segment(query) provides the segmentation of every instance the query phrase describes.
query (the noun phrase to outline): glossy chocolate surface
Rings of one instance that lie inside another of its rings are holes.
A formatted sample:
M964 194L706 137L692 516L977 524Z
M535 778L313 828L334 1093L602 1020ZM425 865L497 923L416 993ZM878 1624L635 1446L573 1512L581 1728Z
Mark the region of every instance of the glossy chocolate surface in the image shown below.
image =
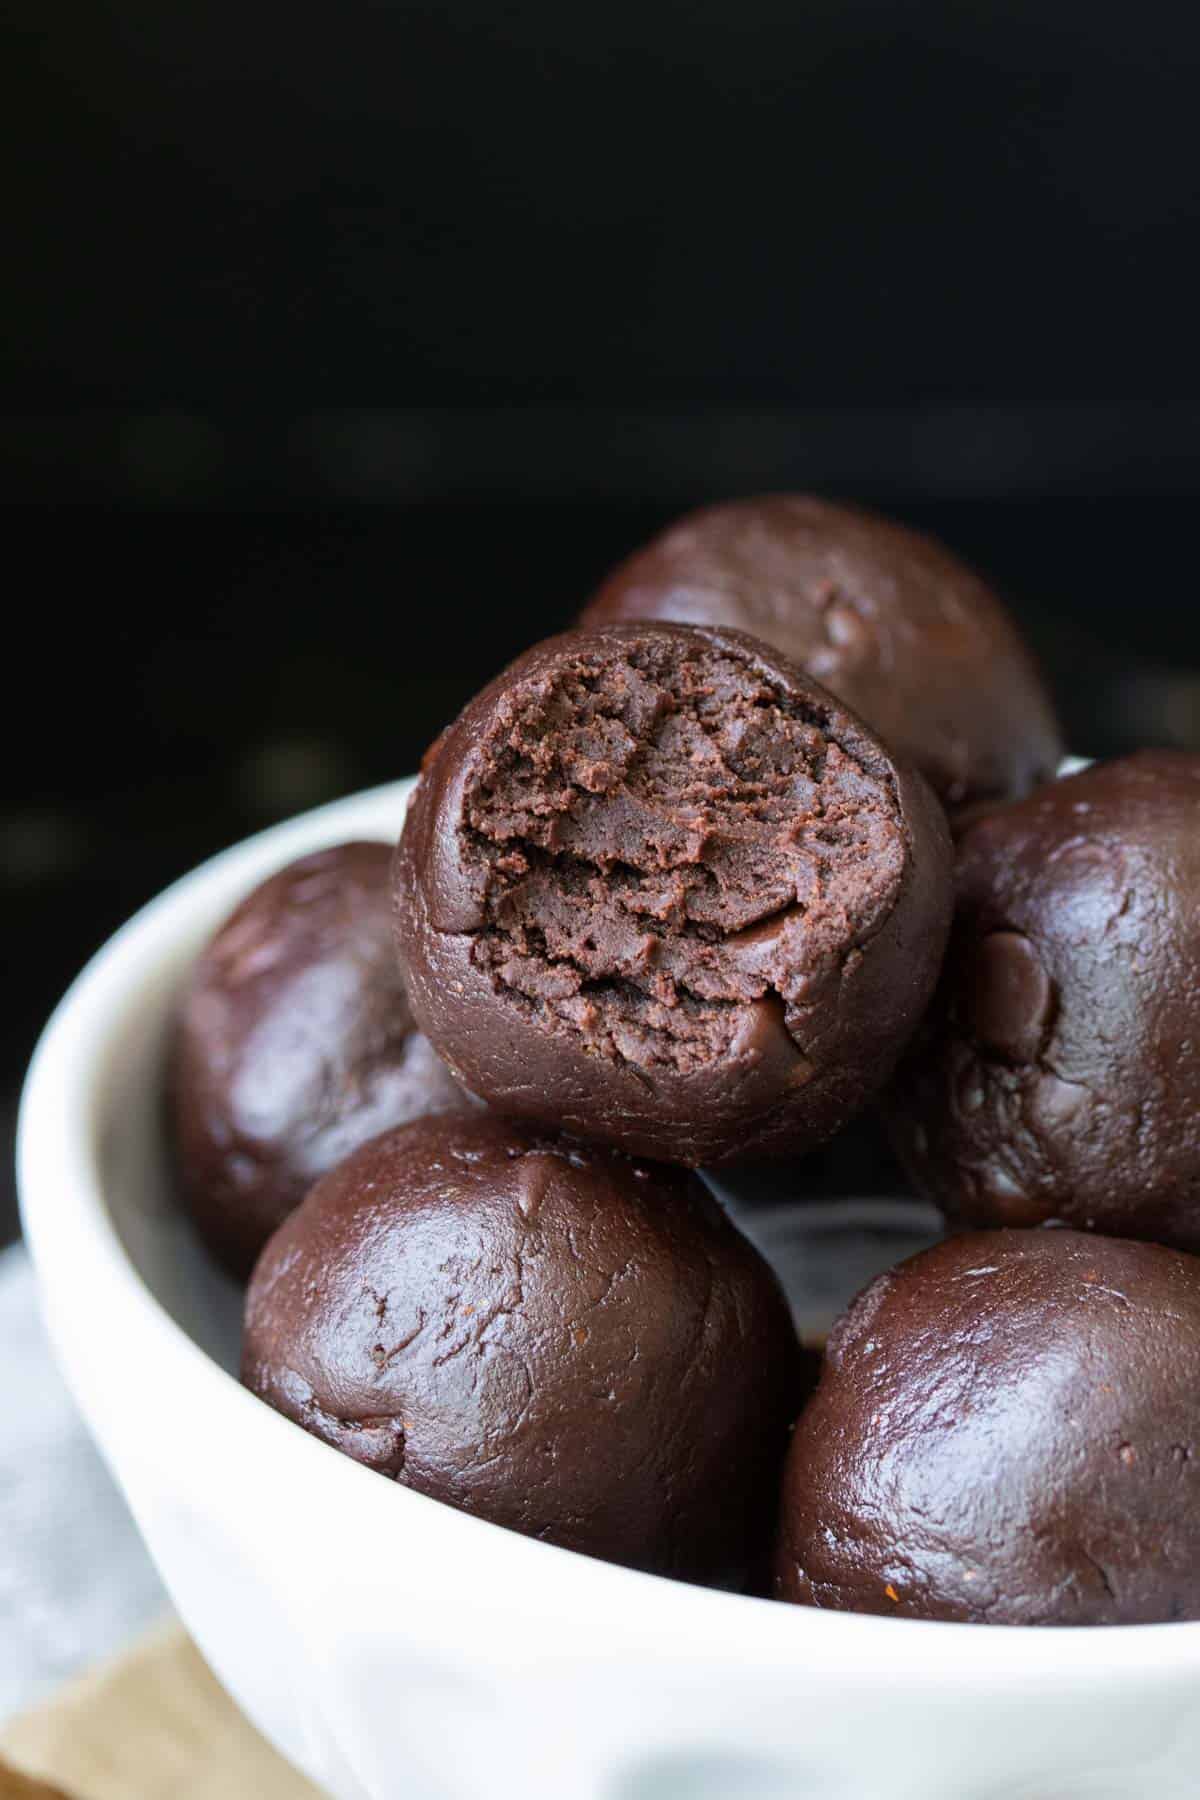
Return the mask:
M500 1525L599 1557L688 1579L742 1585L769 1545L787 1429L802 1399L802 1366L786 1303L768 1267L694 1176L597 1148L550 1140L481 1113L422 1119L372 1142L323 1179L272 1240L257 1266L247 1299L243 1378L267 1402L330 1444L392 1479Z
M1176 1250L1062 1230L966 1233L924 1252L872 1282L831 1334L822 1381L794 1433L785 1476L775 1583L780 1598L814 1606L908 1617L1008 1624L1073 1625L1169 1621L1200 1616L1200 1261Z
M397 963L390 918L388 845L349 843L305 857L269 879L244 900L200 957L181 1002L172 1049L168 1113L183 1194L199 1228L219 1258L237 1275L247 1274L264 1242L323 1172L377 1132L425 1112L473 1106L415 1026Z
M974 1225L1027 1225L1048 1219L1200 1250L1200 757L1179 752L1148 751L1089 769L977 821L959 842L957 914L946 971L927 1025L888 1098L893 1139L915 1182L955 1220Z
M776 495L728 502L688 515L617 567L585 610L582 623L662 619L746 630L773 645L853 708L899 755L919 768L952 811L1019 795L1053 775L1063 754L1061 735L1041 676L1001 601L976 574L936 540L869 512L802 495Z

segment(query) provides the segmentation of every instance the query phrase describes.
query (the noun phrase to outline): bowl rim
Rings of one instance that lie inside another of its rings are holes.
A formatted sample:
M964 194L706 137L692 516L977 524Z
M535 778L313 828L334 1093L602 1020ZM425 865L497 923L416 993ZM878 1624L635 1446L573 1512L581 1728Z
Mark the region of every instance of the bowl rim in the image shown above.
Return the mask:
M238 896L294 857L356 836L383 837L378 821L392 809L400 820L415 778L406 778L347 796L242 840L186 873L133 915L93 956L65 993L42 1033L27 1073L18 1120L17 1165L22 1224L61 1359L71 1366L54 1326L56 1297L85 1295L93 1315L116 1317L147 1368L168 1370L174 1397L224 1441L255 1434L296 1480L338 1485L348 1508L377 1509L384 1530L403 1505L415 1530L422 1509L435 1508L442 1535L481 1550L539 1593L543 1615L550 1588L565 1625L582 1617L626 1620L641 1649L653 1642L677 1658L777 1669L811 1655L857 1682L937 1678L954 1688L977 1690L1000 1679L1026 1688L1200 1670L1200 1622L1042 1628L925 1621L797 1607L766 1599L705 1589L609 1564L521 1536L377 1477L267 1408L189 1337L135 1266L119 1237L103 1188L94 1124L107 1050L141 985L179 956L180 939L216 928ZM89 1402L74 1383L86 1416Z

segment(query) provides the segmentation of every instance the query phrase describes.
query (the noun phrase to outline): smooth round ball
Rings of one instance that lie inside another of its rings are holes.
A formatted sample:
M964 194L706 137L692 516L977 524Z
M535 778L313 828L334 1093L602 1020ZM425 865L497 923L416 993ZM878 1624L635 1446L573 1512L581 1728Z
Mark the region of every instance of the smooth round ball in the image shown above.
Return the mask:
M908 1617L1007 1624L1072 1625L1153 1622L1200 1617L1200 1261L1178 1251L1064 1230L964 1233L876 1278L831 1333L821 1381L793 1436L784 1479L776 1583L778 1597L806 1605Z
M1144 752L1079 773L974 823L959 845L957 918L943 982L928 1024L887 1101L894 1141L913 1178L954 1220L977 1225L1026 1225L1048 1220L1200 1250L1200 757L1176 752Z
M218 1258L237 1276L247 1275L264 1243L321 1174L376 1133L422 1113L474 1106L414 1025L395 952L390 911L390 848L382 843L354 842L304 857L266 881L242 902L198 960L179 1008L170 1058L169 1117L182 1194L200 1231Z
M612 1561L697 1581L740 1585L767 1553L788 1426L800 1405L798 1348L785 1301L771 1271L694 1176L599 1149L543 1138L483 1113L419 1120L370 1143L324 1178L271 1241L256 1270L247 1299L242 1379L272 1406L330 1444L406 1486L516 1531Z
M611 573L583 614L583 623L656 619L731 626L770 642L849 705L898 753L921 771L950 809L1019 796L1054 774L1063 755L1062 737L1042 677L1003 604L978 576L938 541L868 512L803 495L773 495L716 505L684 517Z
M529 651L475 699L434 748L410 808L395 866L399 940L416 1019L462 1083L502 1112L687 1166L805 1150L828 1138L873 1097L923 1013L940 967L950 912L950 846L943 813L926 785L825 691L755 639L725 631L650 624L564 634Z

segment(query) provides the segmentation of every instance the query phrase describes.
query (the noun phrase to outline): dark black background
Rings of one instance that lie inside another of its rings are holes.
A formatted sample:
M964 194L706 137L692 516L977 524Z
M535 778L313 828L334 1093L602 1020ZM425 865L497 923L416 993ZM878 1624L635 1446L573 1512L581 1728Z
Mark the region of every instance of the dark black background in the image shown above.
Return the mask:
M301 11L258 3L13 0L0 65L6 199L1 358L8 752L0 817L0 881L7 960L0 1088L8 1119L36 1028L74 970L128 911L207 852L290 810L410 769L439 724L510 654L569 618L607 565L681 507L723 493L802 484L874 502L939 531L1001 582L1050 667L1074 744L1097 752L1151 740L1200 744L1194 521L1200 482L1200 385L1196 365L1200 17L1180 4L1115 8L1056 0L821 0L820 5L365 3Z

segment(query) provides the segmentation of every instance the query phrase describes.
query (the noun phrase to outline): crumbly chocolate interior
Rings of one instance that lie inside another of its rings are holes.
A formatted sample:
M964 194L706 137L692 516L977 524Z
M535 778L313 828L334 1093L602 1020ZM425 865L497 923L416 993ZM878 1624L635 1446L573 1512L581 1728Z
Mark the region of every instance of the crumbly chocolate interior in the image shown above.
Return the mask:
M838 740L837 709L771 675L729 646L645 640L583 647L505 696L463 799L464 849L483 917L472 952L498 991L546 1031L579 1033L590 1051L637 1067L692 1071L723 1057L748 1024L747 1009L775 1008L803 1053L836 999L835 986L893 906L904 871L906 835L887 761Z

